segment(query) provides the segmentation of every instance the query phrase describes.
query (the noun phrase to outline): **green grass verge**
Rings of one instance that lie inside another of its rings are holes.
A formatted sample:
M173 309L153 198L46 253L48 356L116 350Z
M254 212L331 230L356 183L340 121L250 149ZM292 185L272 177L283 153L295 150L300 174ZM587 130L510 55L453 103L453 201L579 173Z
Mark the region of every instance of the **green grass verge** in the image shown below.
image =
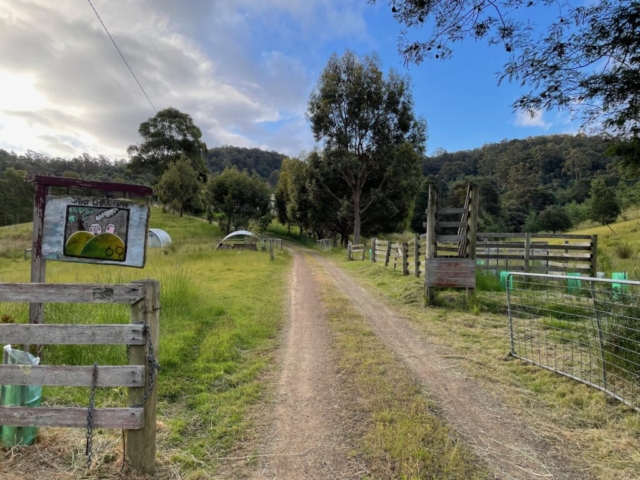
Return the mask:
M308 258L314 266L314 274L321 287L321 293L333 333L342 375L346 376L345 383L353 386L358 399L358 416L362 430L361 445L369 473L368 478L376 479L385 478L481 479L489 477L478 459L463 445L457 440L446 423L435 411L434 406L424 395L402 365L376 337L363 318L353 307L348 298L339 292L324 270Z
M159 357L160 361L158 419L164 426L159 438L158 453L160 462L183 476L193 471L215 472L219 465L216 458L233 448L237 440L243 437L250 423L247 412L266 395L263 376L274 369L273 357L279 333L285 318L283 298L286 292L285 280L291 260L286 250L277 251L273 262L265 252L212 251L209 244L212 238L220 235L217 227L193 218L181 218L153 209L150 226L166 230L178 245L166 254L162 249L149 250L147 265L142 269L55 262L48 262L48 282L123 283L144 278L155 278L161 282L161 301ZM45 310L45 322L50 323L129 323L129 306L106 305L47 304ZM126 364L125 348L117 346L86 347L74 346L47 347L44 356L46 364L90 365L95 361L102 365ZM87 406L89 389L69 388L44 388L43 399L46 404ZM20 257L0 258L0 282L28 281L30 263ZM123 406L126 402L126 388L98 389L97 406ZM0 313L12 317L18 322L27 322L28 305L0 303ZM0 244L14 235L0 229ZM82 463L82 458L65 460Z

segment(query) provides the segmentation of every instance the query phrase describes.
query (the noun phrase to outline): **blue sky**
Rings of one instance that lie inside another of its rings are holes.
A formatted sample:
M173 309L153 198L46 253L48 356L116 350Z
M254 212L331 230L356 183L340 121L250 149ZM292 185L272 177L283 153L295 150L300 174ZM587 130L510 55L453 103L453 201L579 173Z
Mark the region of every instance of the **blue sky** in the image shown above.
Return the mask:
M506 83L497 87L497 74L507 58L502 49L471 41L461 44L450 61L430 61L406 68L396 48L401 29L384 0L372 7L364 0L154 0L92 1L157 108L172 106L191 114L210 147L226 144L271 149L291 155L313 148L314 142L304 115L309 94L330 54L350 48L359 54L378 53L385 68L393 68L412 77L416 112L426 118L429 128L428 151L469 149L500 140L555 133L575 133L579 126L565 115L547 111L534 119L513 112L510 105L522 91L517 85ZM28 150L66 158L84 152L126 159L126 146L138 142L137 125L155 114L118 55L86 1L0 0L0 148L22 153Z

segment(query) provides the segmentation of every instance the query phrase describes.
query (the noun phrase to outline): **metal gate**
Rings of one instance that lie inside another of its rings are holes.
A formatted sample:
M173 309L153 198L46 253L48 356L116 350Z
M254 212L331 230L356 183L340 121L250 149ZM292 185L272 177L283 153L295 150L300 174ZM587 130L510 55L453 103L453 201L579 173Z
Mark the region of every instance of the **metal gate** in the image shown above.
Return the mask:
M510 329L511 355L586 384L603 391L640 412L640 282L582 277L578 274L558 275L535 274L514 272L507 275L508 312Z

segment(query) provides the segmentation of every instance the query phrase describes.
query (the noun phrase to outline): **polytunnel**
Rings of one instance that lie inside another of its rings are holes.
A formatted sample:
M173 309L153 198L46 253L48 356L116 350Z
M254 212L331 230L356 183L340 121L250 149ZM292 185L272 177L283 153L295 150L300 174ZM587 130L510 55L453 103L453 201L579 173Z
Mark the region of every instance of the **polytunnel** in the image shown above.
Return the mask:
M149 229L148 233L147 242L147 246L150 248L155 248L166 247L170 245L172 241L170 236L166 231L159 229Z

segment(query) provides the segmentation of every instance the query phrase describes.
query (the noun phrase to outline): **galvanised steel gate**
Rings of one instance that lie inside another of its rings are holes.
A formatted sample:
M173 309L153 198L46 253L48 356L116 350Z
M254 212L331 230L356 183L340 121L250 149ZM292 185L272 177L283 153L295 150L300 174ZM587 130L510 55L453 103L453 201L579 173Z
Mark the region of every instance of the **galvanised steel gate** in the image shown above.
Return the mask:
M510 329L511 355L599 389L640 412L640 282L565 275L554 275L513 272L507 278L508 313Z

